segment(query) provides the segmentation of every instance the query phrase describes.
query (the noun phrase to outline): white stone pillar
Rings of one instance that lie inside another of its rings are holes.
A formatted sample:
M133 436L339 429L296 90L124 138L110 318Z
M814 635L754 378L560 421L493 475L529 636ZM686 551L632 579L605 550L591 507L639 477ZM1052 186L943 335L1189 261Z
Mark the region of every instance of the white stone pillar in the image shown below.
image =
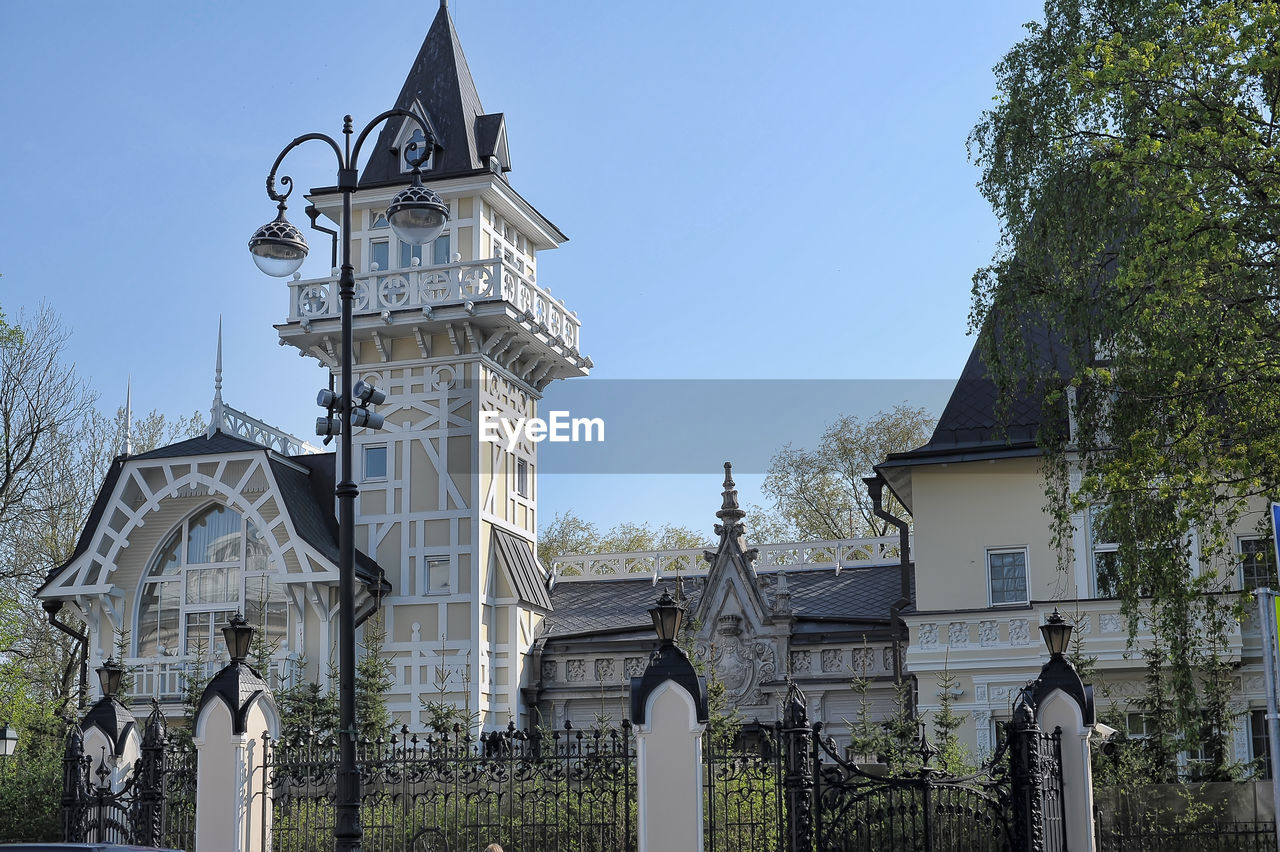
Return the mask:
M248 664L233 662L216 674L203 694L195 718L193 732L197 755L194 852L268 852L272 800L264 792L265 779L263 734L278 735L279 717L267 685Z
M1073 852L1093 852L1095 839L1090 750L1089 738L1093 731L1092 721L1086 722L1083 708L1078 698L1061 689L1054 689L1040 699L1036 714L1036 721L1041 731L1051 733L1056 729L1061 729L1062 777L1064 816L1067 846Z
M644 722L636 724L638 792L638 852L672 852L676 850L699 850L703 848L702 737L706 722L700 719L699 698L678 682L668 679L656 686L645 698Z

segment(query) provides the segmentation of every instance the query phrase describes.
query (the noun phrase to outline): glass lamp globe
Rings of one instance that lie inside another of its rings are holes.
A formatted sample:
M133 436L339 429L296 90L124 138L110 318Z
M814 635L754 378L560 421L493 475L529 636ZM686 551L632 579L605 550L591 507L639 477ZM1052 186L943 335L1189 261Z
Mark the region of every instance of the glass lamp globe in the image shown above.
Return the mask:
M301 232L285 219L285 209L282 203L276 218L255 231L248 244L255 263L262 272L273 277L287 277L298 269L307 256L308 246Z
M415 173L413 183L396 195L387 209L387 220L392 230L401 241L415 245L430 243L441 233L449 218L448 206L439 195L422 184L420 174Z

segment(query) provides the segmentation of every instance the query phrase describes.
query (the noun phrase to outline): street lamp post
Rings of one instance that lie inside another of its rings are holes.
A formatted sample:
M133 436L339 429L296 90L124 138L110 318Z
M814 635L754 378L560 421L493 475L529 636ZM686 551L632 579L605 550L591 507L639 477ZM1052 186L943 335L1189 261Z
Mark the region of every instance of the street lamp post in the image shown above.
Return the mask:
M353 351L352 306L355 284L351 255L352 194L358 189L357 165L362 145L373 129L396 115L417 123L427 142L411 161L414 183L394 198L386 216L393 231L406 242L425 243L437 237L448 220L448 208L438 195L422 185L419 168L431 153L434 140L426 125L408 110L392 109L377 116L361 131L352 147L352 116L344 116L342 145L326 134L312 133L297 137L284 148L275 160L266 182L268 196L278 204L278 217L255 232L248 245L258 267L272 277L288 277L300 267L307 254L307 244L300 231L285 219L286 202L293 189L293 180L287 175L278 179L285 191L276 191L277 173L286 155L305 142L315 140L327 143L338 158L337 189L342 195L340 234L342 254L338 285L341 304L341 398L328 400L331 415L317 423L317 432L329 438L340 435L340 476L335 491L339 506L339 734L340 752L334 844L336 852L360 850L362 833L359 816L359 778L355 760L355 623L354 582L354 504L358 491L352 476L352 424L377 428L382 420L362 407L360 417L353 402Z

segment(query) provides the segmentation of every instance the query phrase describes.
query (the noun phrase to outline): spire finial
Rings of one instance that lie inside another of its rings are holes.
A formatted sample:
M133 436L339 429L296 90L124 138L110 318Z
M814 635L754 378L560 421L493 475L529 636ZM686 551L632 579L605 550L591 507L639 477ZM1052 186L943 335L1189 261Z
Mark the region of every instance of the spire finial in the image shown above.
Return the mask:
M448 4L448 0L440 0L440 8L443 12L443 10L447 10Z
M222 318L220 314L219 319L216 356L214 396L207 433L207 437L212 437L214 433L221 430L223 415L222 384Z
M132 428L131 405L131 375L127 380L127 384L125 414L125 430L123 446L123 454L127 456L132 454L132 449L131 434Z
M724 465L725 473L722 507L716 514L717 517L732 523L739 521L746 515L739 505L735 482L732 477L731 463L726 461Z

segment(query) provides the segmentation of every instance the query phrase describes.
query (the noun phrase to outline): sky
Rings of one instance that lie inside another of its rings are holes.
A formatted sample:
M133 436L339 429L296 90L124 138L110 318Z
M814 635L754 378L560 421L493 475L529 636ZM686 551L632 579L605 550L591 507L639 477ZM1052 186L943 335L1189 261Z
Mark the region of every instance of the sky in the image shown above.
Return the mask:
M968 332L971 277L993 255L1000 226L975 186L980 172L968 159L965 139L996 92L992 68L1043 10L1035 2L801 3L713 0L668 4L546 0L450 0L449 7L485 109L506 114L515 188L570 237L568 243L539 257L539 282L580 314L582 350L596 363L585 392L646 387L645 410L663 409L662 426L647 429L681 450L679 463L625 465L593 472L543 459L539 498L543 519L570 509L605 528L621 520L711 528L727 454L750 457L737 480L745 502L765 502L758 489L771 451L785 444L812 445L826 424L845 411L863 416L901 401L939 411L973 344ZM313 130L338 135L346 112L362 123L393 104L438 4L301 2L10 2L0 23L0 101L9 131L0 160L0 307L11 322L47 303L70 330L68 357L112 411L132 380L134 410L182 414L210 408L218 318L224 327L224 397L229 404L305 438L312 429L322 368L279 344L273 325L287 317L287 287L257 272L245 247L250 233L276 212L263 191L266 171L288 140ZM285 168L304 187L334 183L333 155L316 144L292 154ZM314 252L303 277L324 276L328 252ZM651 380L693 380L675 392Z

